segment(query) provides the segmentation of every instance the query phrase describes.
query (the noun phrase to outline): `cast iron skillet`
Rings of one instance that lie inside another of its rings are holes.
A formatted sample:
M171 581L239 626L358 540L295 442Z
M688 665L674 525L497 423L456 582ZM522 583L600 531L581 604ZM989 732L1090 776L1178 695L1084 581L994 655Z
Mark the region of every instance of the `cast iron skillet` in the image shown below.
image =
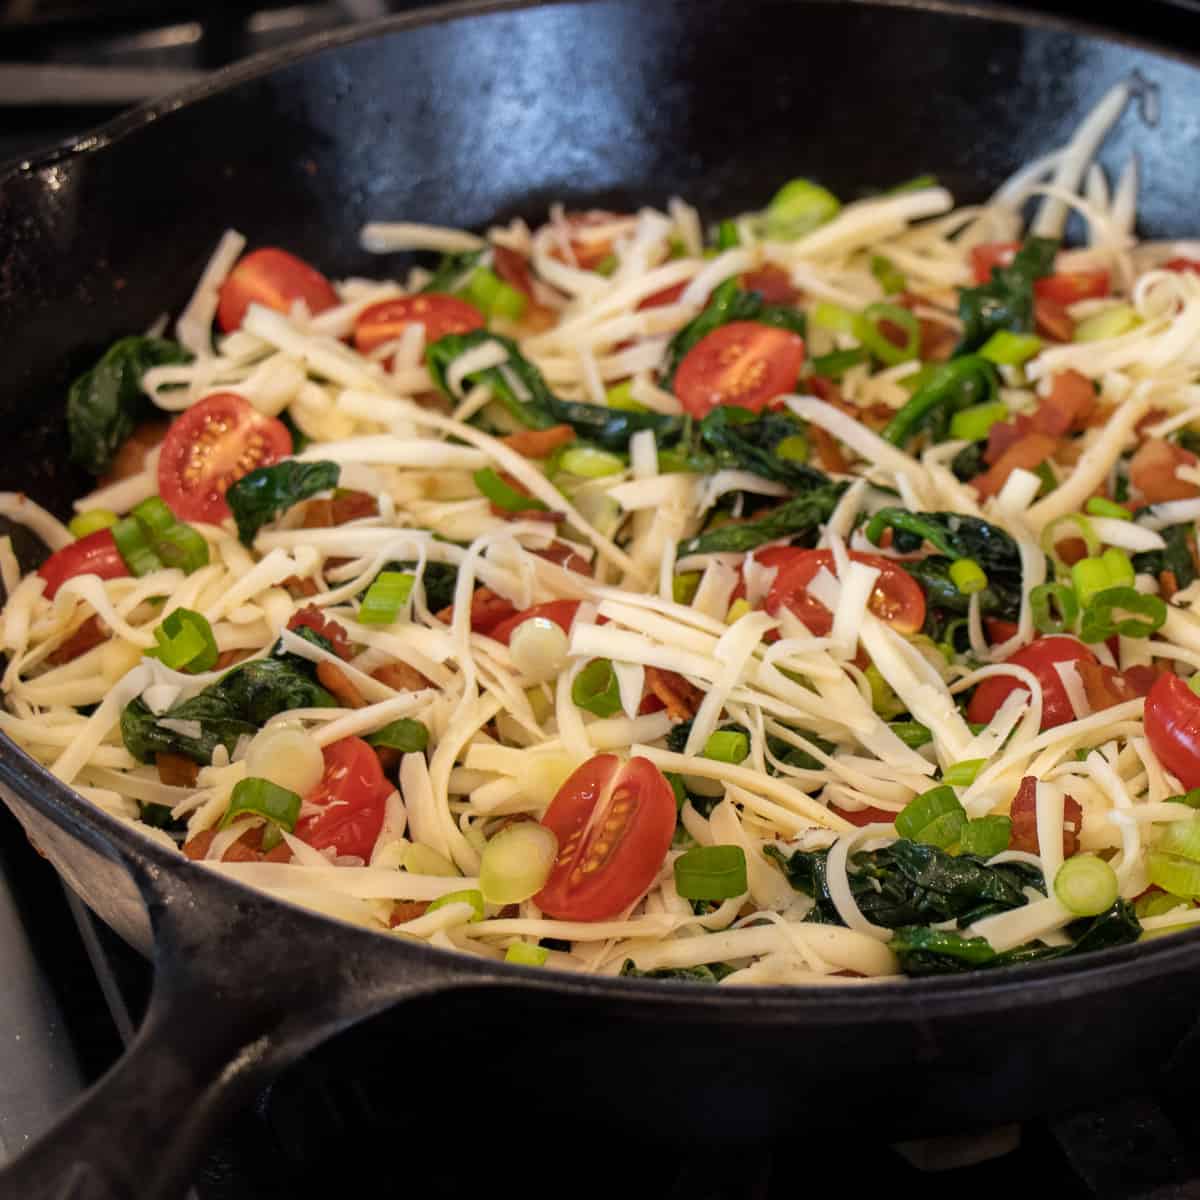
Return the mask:
M335 276L399 269L361 253L355 234L366 219L404 218L475 227L518 211L536 217L551 199L625 207L682 193L712 216L755 205L780 181L803 172L845 196L933 170L962 198L977 198L1023 161L1058 145L1111 83L1136 69L1161 87L1162 119L1152 131L1128 119L1108 158L1120 163L1136 140L1143 156L1143 228L1156 234L1195 234L1200 157L1183 153L1200 90L1197 68L1140 47L998 10L987 14L928 5L691 0L645 6L634 1L553 6L491 5L405 17L228 70L209 84L126 117L80 143L10 170L0 181L0 405L3 481L62 511L87 484L66 465L62 405L66 383L114 339L181 307L222 228L234 224L255 244L283 244ZM1079 1105L1147 1084L1184 1042L1200 999L1200 939L1185 935L1053 965L991 975L853 988L738 990L576 977L460 957L369 933L266 899L174 856L90 807L7 742L0 750L2 793L41 850L100 915L156 961L156 984L149 1017L129 1054L51 1133L0 1176L0 1195L16 1197L162 1198L178 1195L214 1126L280 1068L335 1032L370 1015L379 1055L401 1055L431 1040L443 1068L421 1078L422 1103L453 1105L462 1087L503 1080L504 1108L545 1137L578 1133L669 1141L743 1142L866 1122L877 1138L948 1132Z

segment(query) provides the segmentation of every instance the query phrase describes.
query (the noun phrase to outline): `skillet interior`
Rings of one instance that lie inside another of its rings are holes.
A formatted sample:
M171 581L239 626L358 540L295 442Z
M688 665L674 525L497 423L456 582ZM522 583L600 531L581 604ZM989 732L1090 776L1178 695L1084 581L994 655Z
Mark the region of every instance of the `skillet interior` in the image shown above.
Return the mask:
M1114 80L1137 68L1164 92L1160 127L1149 132L1129 118L1104 156L1118 165L1136 143L1142 155L1145 233L1193 233L1200 159L1177 154L1190 135L1200 76L1193 67L1128 46L969 14L868 5L681 0L671 4L604 3L483 11L468 20L419 26L403 18L370 37L336 37L315 57L277 56L278 70L233 69L235 85L128 118L77 151L49 157L0 179L0 332L11 360L0 377L0 417L10 432L0 449L4 481L61 511L86 482L66 466L61 409L66 383L116 337L179 309L222 228L233 223L255 244L280 243L337 275L398 270L401 262L363 255L355 234L366 219L404 218L473 227L519 212L534 217L552 200L625 206L684 194L711 216L755 204L782 179L812 174L846 197L932 169L964 200L977 198L1022 162L1060 143ZM480 1060L519 1084L520 1066L549 1042L589 1077L597 1105L621 1095L622 1073L636 1059L694 1063L695 1106L683 1113L669 1103L680 1083L667 1071L633 1108L662 1114L658 1135L710 1135L704 1112L735 1099L741 1117L723 1132L741 1136L870 1114L892 1133L930 1132L1092 1098L1160 1065L1192 1019L1194 992L1165 980L1196 964L1196 939L1186 938L996 981L941 981L845 994L685 994L669 988L571 984L571 1006L552 994L533 1002L502 987L427 1006L421 1020L450 1019L458 1028L448 1082L470 1077ZM0 771L38 824L62 820L127 850L133 839L57 796L45 777L7 750ZM1155 986L1154 1026L1122 1020L1135 991ZM278 906L279 937L297 936L309 926ZM329 925L314 967L350 934ZM408 949L389 943L379 954L417 970ZM815 1082L828 1089L819 1107L802 1095ZM816 1024L822 1045L795 1040ZM74 861L66 838L55 856Z

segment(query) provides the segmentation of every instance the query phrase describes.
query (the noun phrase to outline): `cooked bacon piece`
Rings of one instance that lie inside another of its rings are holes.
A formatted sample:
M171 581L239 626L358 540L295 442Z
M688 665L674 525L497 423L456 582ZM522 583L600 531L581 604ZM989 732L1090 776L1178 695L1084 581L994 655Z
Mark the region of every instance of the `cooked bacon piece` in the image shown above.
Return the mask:
M1143 415L1134 426L1134 430L1139 440L1146 438L1149 434L1149 429L1167 417L1167 411L1160 408L1152 408Z
M834 473L848 473L849 464L836 438L826 430L815 424L810 424L808 432L808 436L814 447L818 461L822 469Z
M286 842L282 841L265 854L261 848L264 828L259 826L248 831L235 841L222 856L222 862L260 862L289 863L292 859L292 853ZM206 857L218 830L213 827L197 835L184 844L183 851L191 860L200 860Z
M590 228L608 225L620 219L620 215L606 210L589 210L581 212L564 213L562 227L566 229L571 255L567 255L561 247L555 246L550 252L550 256L569 263L573 255L575 265L584 270L593 270L614 252L611 237L590 238L576 235Z
M592 564L568 543L563 541L554 541L544 549L530 551L535 555L562 567L588 577L592 575Z
M371 677L382 683L399 691L418 691L430 686L430 682L424 675L409 664L397 660L379 667L371 673Z
M1030 433L1007 448L990 469L970 482L981 499L993 495L1001 490L1012 471L1018 469L1034 470L1053 455L1058 445L1057 440L1044 434Z
M830 804L830 811L836 814L855 826L860 827L876 823L893 824L897 815L894 811L884 810L870 806L854 810L841 808L836 805Z
M679 301L689 281L685 280L644 297L635 307L639 311L655 307L675 304Z
M803 293L792 285L790 274L784 269L774 264L766 264L743 274L740 281L744 290L758 292L766 304L775 305L793 305L803 298Z
M1027 775L1022 781L1011 806L1012 834L1009 849L1039 854L1039 845L1037 836L1036 791L1037 778ZM1070 857L1078 852L1082 815L1081 805L1069 794L1064 800L1063 857Z
M927 362L943 362L949 359L959 339L959 335L954 328L941 322L925 318L919 318L920 336L920 358Z
M48 656L46 660L50 665L57 666L70 662L107 640L109 633L107 628L96 614L83 622L67 640Z
M155 756L155 763L160 780L164 785L190 788L196 787L200 767L197 763L183 755L169 752L158 752Z
M106 486L141 473L144 469L146 455L163 441L169 426L169 421L151 420L139 424L120 446L112 460L107 471L98 481L100 486Z
M341 669L326 660L316 665L317 678L321 685L346 707L355 709L365 707L367 702L355 686Z
M429 906L429 901L397 901L393 902L392 912L389 921L389 925L392 929L399 925L415 919L425 913Z
M886 426L895 414L893 409L881 403L876 403L864 408L845 400L840 388L836 382L823 376L814 375L805 380L805 384L812 393L836 408L877 432ZM816 427L810 425L809 433L810 439Z
M308 598L319 593L319 588L315 581L310 577L291 576L282 581L281 585L295 599Z
M508 435L500 439L503 444L527 458L541 459L546 457L561 446L568 444L576 439L575 431L571 426L563 424L542 430L526 430Z
M220 652L214 670L225 670L248 658L252 652L249 648L237 648Z
M376 498L362 491L340 490L334 497L307 501L304 508L303 528L327 528L339 526L354 520L379 515Z
M294 631L303 628L309 628L328 641L339 658L347 661L353 656L349 636L345 629L338 623L326 617L322 610L313 605L308 605L294 613L288 622L287 628Z
M1042 401L1032 419L1032 431L1046 434L1053 437L1061 437L1069 432L1083 429L1087 419L1095 408L1097 399L1095 389L1091 381L1076 370L1060 371L1054 378L1050 394Z
M491 502L489 506L492 515L507 520L529 520L546 521L556 523L565 519L564 513L546 509L532 507L513 511ZM499 472L499 478L512 489L521 495L534 499L526 486L505 472Z
M703 693L681 676L671 671L648 666L645 670L645 689L659 700L666 709L670 717L675 720L682 720L694 717L703 699Z
M1200 489L1194 484L1178 478L1175 471L1182 466L1194 466L1197 462L1196 455L1163 439L1147 438L1138 449L1128 464L1130 480L1149 504L1200 496Z
M1165 569L1158 574L1161 597L1166 601L1170 601L1175 594L1179 589L1176 573L1173 570Z
M1042 336L1058 342L1070 342L1074 335L1074 324L1063 305L1047 297L1037 296L1034 303L1035 330Z
M470 623L473 631L485 633L500 622L515 614L517 610L509 601L485 587L475 589L472 598ZM449 624L453 618L453 604L434 614L438 620Z

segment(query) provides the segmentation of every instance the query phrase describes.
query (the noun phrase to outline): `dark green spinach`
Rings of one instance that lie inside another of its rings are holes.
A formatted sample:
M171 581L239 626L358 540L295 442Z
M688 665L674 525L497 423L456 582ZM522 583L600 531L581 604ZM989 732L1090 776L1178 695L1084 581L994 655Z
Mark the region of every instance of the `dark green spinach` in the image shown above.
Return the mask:
M249 547L260 528L299 502L337 486L340 475L340 464L328 461L303 462L289 459L270 466L254 469L232 484L226 492L226 499L236 522L239 540Z
M750 520L722 525L679 543L678 556L724 552L748 552L771 541L785 537L805 537L813 535L832 514L848 485L840 482L827 481Z
M975 287L960 289L958 312L963 324L963 335L954 353L956 357L978 350L996 331L1006 330L1016 333L1030 333L1034 326L1034 281L1052 273L1059 240L1030 236L1008 266L994 266L989 281Z
M484 253L483 249L443 255L427 283L421 289L421 293L452 293L465 286Z
M1164 528L1160 532L1167 544L1164 549L1139 553L1132 556L1132 563L1136 573L1147 573L1157 577L1162 571L1169 571L1174 574L1177 587L1181 589L1190 585L1198 577L1189 542L1195 537L1195 526L1191 523L1184 523Z
M703 964L691 967L641 970L636 967L632 959L626 959L619 974L624 977L666 980L704 984L717 984L735 969L726 964L718 963L707 965Z
M881 432L883 439L901 448L917 433L928 430L934 443L945 439L948 435L951 419L957 411L993 401L998 393L998 378L994 364L977 355L967 355L932 368L927 378Z
M458 568L455 564L427 561L422 574L426 605L430 612L435 614L451 606L454 602L454 597L458 576ZM415 574L418 564L414 559L406 561L389 561L381 568L380 573L391 572Z
M713 458L710 470L726 468L741 470L800 489L828 486L829 478L819 470L793 458L780 457L778 450L783 442L804 437L804 424L788 412L765 412L756 416L745 409L722 405L715 407L699 424L699 437Z

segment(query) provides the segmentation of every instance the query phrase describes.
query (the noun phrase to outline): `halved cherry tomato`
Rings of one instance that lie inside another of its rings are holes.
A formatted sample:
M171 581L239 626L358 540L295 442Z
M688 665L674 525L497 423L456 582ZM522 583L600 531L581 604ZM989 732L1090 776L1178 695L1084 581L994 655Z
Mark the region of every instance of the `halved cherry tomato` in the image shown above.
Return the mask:
M1039 638L1016 652L1004 661L1030 670L1040 683L1043 691L1042 731L1077 719L1061 679L1053 664L1071 662L1096 662L1095 656L1084 644L1070 636L1050 636ZM973 723L986 724L990 721L1009 694L1016 689L1028 691L1016 678L1004 676L992 676L979 684L967 708L967 719Z
M484 327L483 314L472 304L455 296L437 293L424 293L382 301L362 311L356 322L354 332L355 348L365 355L382 344L399 338L410 324L417 323L424 325L426 343L431 343L449 334L462 334Z
M533 899L543 912L562 920L597 921L615 916L639 898L654 881L671 844L676 822L676 805L672 788L660 771L646 759L638 756L623 764L614 754L596 756L581 766L565 781L540 822L556 834L560 851L545 887Z
M643 298L636 307L638 311L659 306L664 306L677 303L682 295L689 281L685 280L662 289Z
M1180 677L1164 672L1153 684L1146 698L1144 713L1145 732L1150 745L1163 767L1178 778L1186 790L1200 787L1200 699Z
M1009 265L1020 247L1018 242L998 242L983 244L973 248L970 253L972 268L976 285L989 282L993 268Z
M488 636L507 645L514 630L521 624L530 619L539 617L549 619L559 626L564 632L569 633L571 625L581 602L573 600L556 600L532 606L502 620L488 631Z
M394 787L384 775L375 752L368 743L357 737L346 737L323 748L324 772L320 783L304 798L305 804L317 807L319 811L303 817L297 822L295 833L300 839L319 850L332 847L338 855L353 855L368 861L381 830L385 813L385 802Z
M72 577L88 574L96 575L104 580L129 576L129 570L118 549L110 529L102 529L71 543L52 554L38 569L38 574L47 581L43 595L48 599L52 599L62 584Z
M805 357L805 343L801 337L790 331L752 321L735 321L720 327L705 336L687 353L676 372L675 391L686 412L701 419L719 405L732 405L758 412L771 400L794 389Z
M1109 271L1103 270L1058 273L1034 281L1034 292L1037 297L1050 300L1065 307L1083 300L1103 297L1109 294L1110 280Z
M835 574L834 557L831 551L788 548L776 548L773 553L756 556L760 562L778 566L778 572L763 605L773 615L783 606L792 611L815 636L826 636L833 627L833 613L808 593L808 586L822 567ZM871 612L902 634L916 633L924 623L926 608L925 596L920 584L892 559L850 551L850 559L879 569L880 573L868 605Z
M528 261L524 256L508 248L496 245L492 249L492 265L495 272L502 280L531 299L533 298L533 283Z
M217 315L218 324L225 333L240 328L250 303L256 303L281 312L289 312L296 300L303 300L313 315L339 304L338 296L325 276L297 257L279 248L268 247L248 253L239 261L220 288Z
M263 415L238 394L225 392L211 395L185 411L172 424L163 443L158 466L159 493L180 520L216 522L231 514L224 495L229 486L255 468L271 465L292 452L292 437L283 422Z
M1183 257L1174 257L1163 264L1163 269L1181 273L1193 273L1200 274L1200 260Z

